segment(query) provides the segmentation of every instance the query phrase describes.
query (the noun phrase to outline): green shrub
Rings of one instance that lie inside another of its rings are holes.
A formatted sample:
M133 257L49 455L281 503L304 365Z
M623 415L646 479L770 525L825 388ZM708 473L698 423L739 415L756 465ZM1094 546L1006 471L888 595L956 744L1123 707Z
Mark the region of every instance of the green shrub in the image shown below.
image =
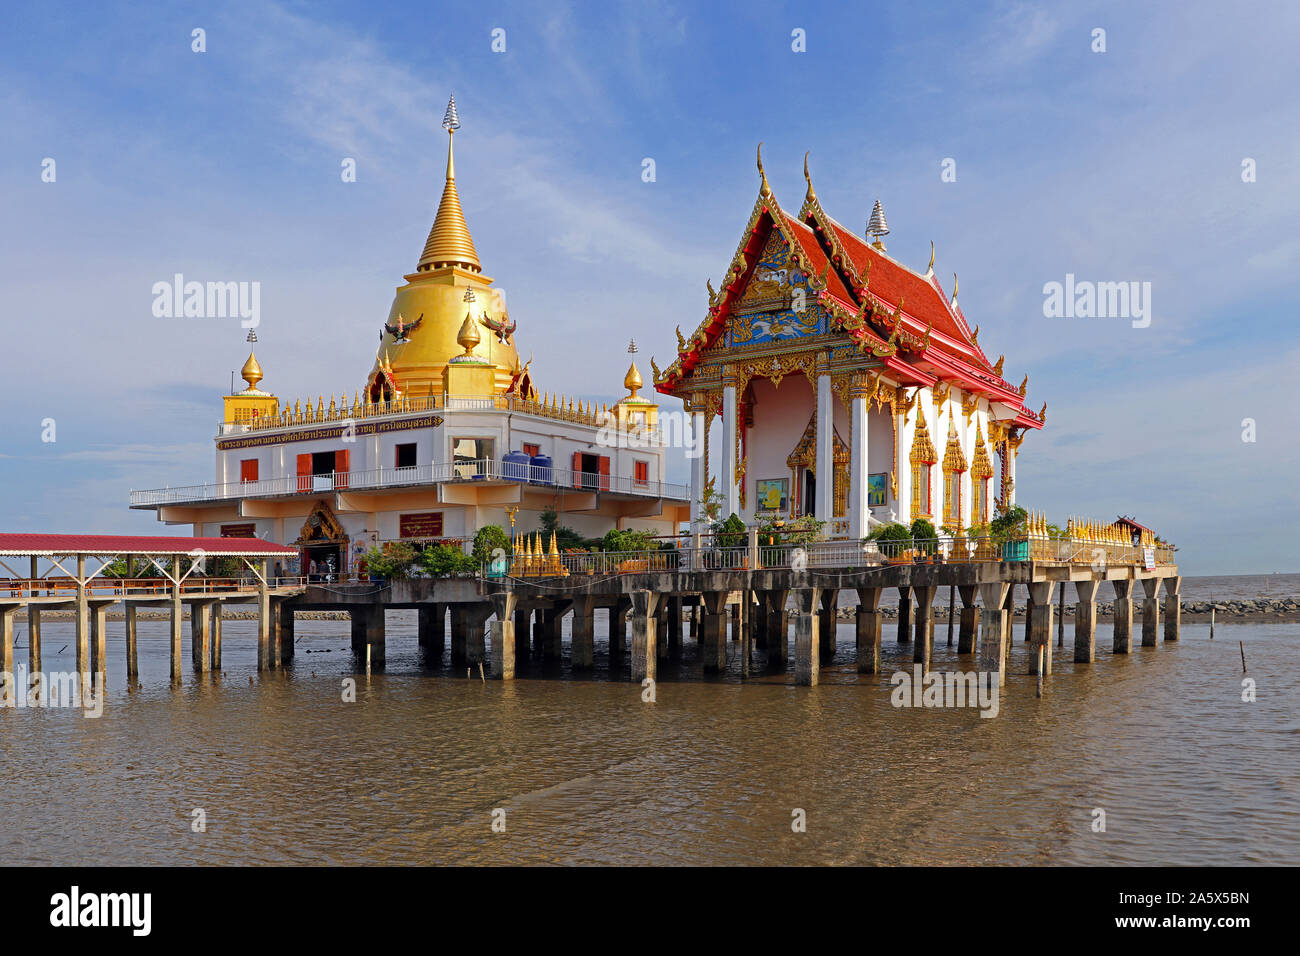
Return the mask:
M626 530L610 529L600 543L600 550L606 552L630 552L656 550L657 544L652 531L646 530L624 529Z
M996 516L990 524L990 533L995 542L1002 543L1023 538L1027 532L1028 511L1018 505L1008 509L999 504Z
M916 548L926 554L934 554L937 546L937 532L933 524L925 518L917 518L912 523L910 530Z
M466 554L459 546L443 543L424 549L418 560L425 573L435 577L443 577L458 574L474 573L480 568L480 562L472 555Z
M908 527L898 522L894 522L886 525L876 526L865 540L873 540L877 542L882 554L891 558L900 556L903 552L912 548L913 544L912 534Z
M490 562L495 551L499 549L508 556L510 552L509 538L505 530L496 525L488 525L479 529L473 540L472 556L477 565L482 565Z
M714 546L718 548L733 549L745 547L747 543L747 531L741 518L737 514L732 514L724 521L713 523Z
M368 573L373 576L391 579L401 579L409 577L411 570L417 559L415 547L409 543L400 541L390 541L383 544L382 548L373 546L366 552L364 557Z

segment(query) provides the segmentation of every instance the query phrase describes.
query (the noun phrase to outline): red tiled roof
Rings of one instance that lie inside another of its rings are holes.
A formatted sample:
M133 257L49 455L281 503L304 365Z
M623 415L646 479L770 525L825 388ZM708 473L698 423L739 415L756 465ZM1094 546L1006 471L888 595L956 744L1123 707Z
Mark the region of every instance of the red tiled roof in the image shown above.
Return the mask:
M110 555L131 554L189 554L197 550L212 554L273 557L298 554L295 548L254 538L216 537L86 535L75 534L0 533L0 556L34 556L84 554Z

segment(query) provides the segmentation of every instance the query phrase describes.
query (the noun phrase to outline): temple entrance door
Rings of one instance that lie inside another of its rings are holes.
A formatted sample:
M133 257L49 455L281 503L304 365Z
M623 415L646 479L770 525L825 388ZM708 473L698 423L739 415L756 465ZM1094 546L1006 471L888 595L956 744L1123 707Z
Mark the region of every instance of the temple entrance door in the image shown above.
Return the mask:
M815 515L816 490L816 477L810 469L804 469L804 482L803 497L801 503L801 515Z
M306 548L308 573L313 561L316 563L317 569L314 580L338 580L340 568L340 549L338 545L330 544L308 545Z

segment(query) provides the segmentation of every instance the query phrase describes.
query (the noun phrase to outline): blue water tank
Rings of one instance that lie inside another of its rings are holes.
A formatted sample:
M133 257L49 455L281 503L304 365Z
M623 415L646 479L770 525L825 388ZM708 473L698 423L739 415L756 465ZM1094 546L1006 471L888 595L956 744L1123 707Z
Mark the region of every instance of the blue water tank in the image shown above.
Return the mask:
M553 484L552 459L548 456L539 454L531 458L531 465L530 482L537 484Z
M507 480L527 481L529 476L529 469L532 459L529 455L522 451L509 451L503 455L502 464L502 476Z

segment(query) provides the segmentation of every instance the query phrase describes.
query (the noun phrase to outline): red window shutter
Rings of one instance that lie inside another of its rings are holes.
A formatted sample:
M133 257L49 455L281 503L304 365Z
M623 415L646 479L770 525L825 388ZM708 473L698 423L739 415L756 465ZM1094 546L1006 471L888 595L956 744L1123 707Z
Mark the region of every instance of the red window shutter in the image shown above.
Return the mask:
M581 473L582 467L582 454L579 452L574 452L572 461L573 485L575 488L582 487L582 477Z
M599 456L599 463L600 485L601 490L609 490L610 484L610 459L605 456Z
M252 481L257 481L259 476L259 459L247 459L240 462L241 481L245 482Z
M296 489L300 492L306 492L311 490L312 457L310 453L305 454L298 454L296 457L296 465L298 480Z
M334 484L336 489L344 488L348 488L348 474L350 470L350 451L346 449L335 452L335 480Z
M637 484L648 484L648 462L644 461L635 461L635 480Z

